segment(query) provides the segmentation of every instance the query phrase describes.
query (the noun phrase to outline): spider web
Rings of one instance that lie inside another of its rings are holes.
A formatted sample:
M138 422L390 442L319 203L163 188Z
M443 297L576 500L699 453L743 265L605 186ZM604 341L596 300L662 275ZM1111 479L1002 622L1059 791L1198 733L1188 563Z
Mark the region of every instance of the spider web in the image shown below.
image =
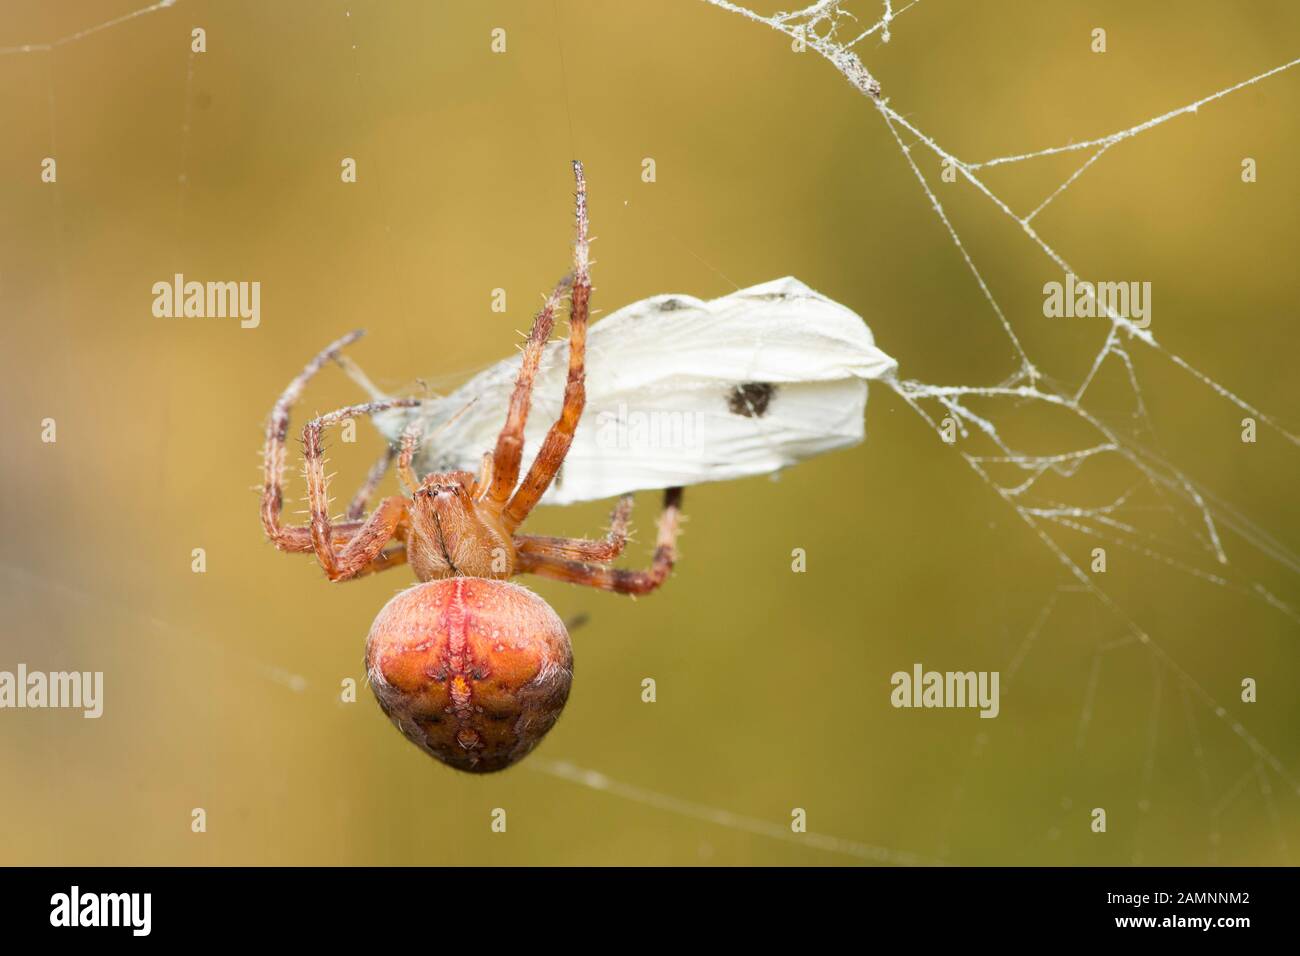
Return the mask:
M1281 858L1289 855L1275 798L1275 783L1290 797L1300 796L1300 780L1282 760L1210 693L1070 555L1060 536L1066 530L1125 549L1208 584L1258 600L1298 625L1297 609L1237 566L1225 544L1225 530L1285 571L1300 574L1300 561L1292 551L1166 459L1153 446L1154 430L1133 356L1139 351L1152 352L1295 447L1300 439L1283 424L1163 345L1152 332L1098 301L1099 322L1110 324L1082 379L1071 386L1053 380L1035 364L916 156L927 152L951 168L1063 273L1083 275L1033 222L1109 152L1124 143L1300 65L1298 57L1134 125L1099 137L976 161L959 157L899 111L857 52L869 38L888 44L895 21L921 1L900 6L885 0L875 21L857 17L846 0L823 0L798 10L765 15L728 0L703 0L713 6L780 33L824 58L873 107L915 178L921 194L943 226L1018 359L1005 380L990 386L941 386L901 378L889 384L937 432L944 418L959 431L958 455L1025 524L1062 566L1069 581L1050 596L1006 672L1007 686L1041 638L1063 595L1076 591L1089 596L1122 627L1125 636L1099 645L1091 661L1076 745L1082 749L1093 715L1103 659L1109 651L1137 643L1152 660L1152 715L1139 789L1147 793L1153 771L1163 682L1173 680L1182 702L1213 827L1211 846L1219 844L1218 819L1250 784L1257 787L1277 834ZM981 178L985 170L1076 153L1083 161L1030 212L1018 212ZM1075 418L1088 435L1087 444L1033 452L1017 446L998 422L1009 410L1041 405ZM1087 464L1103 457L1118 459L1133 478L1130 487L1110 501L1088 507L1055 500ZM1224 791L1215 795L1197 722L1206 712L1251 754L1247 769ZM1133 426L1120 428L1090 408L1091 391L1105 370L1118 366L1131 398ZM1173 541L1123 512L1143 491L1174 519L1181 538ZM1035 494L1048 475L1060 478L1051 497ZM1181 545L1191 549L1191 561L1172 551ZM988 446L983 452L969 450L974 438Z
M1277 797L1300 797L1300 778L1243 722L1237 719L1072 557L1062 537L1069 532L1116 546L1196 580L1262 603L1294 624L1300 624L1297 609L1242 569L1226 534L1288 573L1300 573L1300 557L1228 503L1217 498L1159 452L1134 355L1154 354L1294 447L1300 438L1279 421L1163 345L1153 333L1098 302L1107 331L1080 381L1067 385L1044 373L1033 359L916 156L920 151L948 164L1062 273L1082 274L1034 225L1035 220L1111 151L1133 139L1300 65L1298 57L1131 126L1099 137L976 161L960 158L898 110L859 54L866 41L891 42L895 22L922 1L898 7L886 0L867 18L853 12L871 5L841 0L822 0L803 9L766 15L728 0L702 0L732 15L804 43L843 77L875 111L917 182L918 193L941 223L1017 360L1005 379L991 386L937 385L900 377L887 384L939 434L946 418L961 434L953 449L978 477L1031 531L1063 569L1064 582L1049 596L1007 666L1005 690L1010 690L1023 664L1046 639L1064 601L1082 594L1120 625L1124 636L1097 644L1086 680L1075 745L1084 746L1091 728L1106 655L1121 647L1141 646L1152 662L1152 713L1139 789L1145 793L1150 784L1159 737L1159 708L1172 682L1191 738L1216 843L1219 817L1252 786L1257 790L1276 830L1281 856L1288 856ZM626 783L564 761L534 755L527 765L533 770L617 798L697 820L862 861L899 864L934 863L931 857L816 833L795 835L785 826ZM1082 162L1030 212L1017 212L986 183L985 171L1079 152ZM1071 417L1089 439L1048 451L1023 449L1005 422L1026 409L1039 407ZM1117 461L1133 478L1127 490L1099 505L1068 505L1069 482L1102 459ZM1249 756L1245 770L1226 787L1216 785L1199 729L1206 716L1225 727ZM50 41L0 48L0 56L48 54L97 33L178 5L176 0L160 1ZM1124 427L1091 406L1092 393L1102 374L1117 367L1132 399L1132 423ZM183 221L194 62L192 53L187 62L177 217ZM264 661L245 661L258 675L298 694L316 689L314 680ZM1171 533L1133 517L1133 503L1144 494L1174 519ZM50 587L48 582L11 566L5 572L25 586ZM150 627L169 637L191 634L186 628L150 618ZM83 602L103 599L68 584L56 589ZM56 137L52 74L49 90L51 148ZM984 751L988 738L980 733L971 752L972 766Z

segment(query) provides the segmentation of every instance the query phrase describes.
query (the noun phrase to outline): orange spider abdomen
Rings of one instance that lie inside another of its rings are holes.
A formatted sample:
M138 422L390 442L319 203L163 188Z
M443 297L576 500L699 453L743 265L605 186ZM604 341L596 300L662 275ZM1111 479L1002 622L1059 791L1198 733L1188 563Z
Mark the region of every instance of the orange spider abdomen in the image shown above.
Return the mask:
M569 694L573 665L570 641L563 623L546 602L529 590L506 581L472 577L455 577L418 584L394 596L376 617L367 639L366 662L371 685L381 707L407 738L444 763L461 770L482 773L505 769L531 751L558 719Z

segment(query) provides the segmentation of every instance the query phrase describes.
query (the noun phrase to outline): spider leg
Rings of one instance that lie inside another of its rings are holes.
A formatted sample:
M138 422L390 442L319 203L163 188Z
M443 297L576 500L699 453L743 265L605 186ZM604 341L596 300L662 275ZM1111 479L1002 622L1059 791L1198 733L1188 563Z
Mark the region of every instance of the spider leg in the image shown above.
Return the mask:
M623 551L626 545L628 525L633 505L633 496L629 494L620 499L612 514L609 530L604 539L600 540L532 535L515 535L514 540L518 552L541 558L605 563L615 560Z
M493 458L490 481L484 484L482 498L500 508L506 504L518 479L524 441L524 431L530 406L531 395L542 355L553 328L555 311L572 282L572 277L566 275L556 286L535 317L524 347L521 365L511 397L506 422L499 434Z
M371 400L381 401L390 397L377 387L357 364L349 356L342 354L337 354L331 357L357 385L370 396Z
M393 548L386 548L394 537L405 533L406 499L394 496L383 499L360 529L339 549L333 543L327 517L322 532L326 537L317 537L317 512L313 511L312 532L317 558L330 581L342 581L401 565L406 561L405 543Z
M341 337L316 355L288 385L274 406L267 425L264 452L263 485L260 510L260 516L266 535L279 549L292 552L305 552L313 549L309 528L287 527L282 524L283 496L283 481L286 458L286 442L291 407L296 403L309 380L331 359L337 359L343 348L360 338L363 332L358 330ZM347 535L358 529L362 522L355 521L335 528L336 532Z
M563 405L559 419L553 424L527 474L505 508L503 515L508 528L518 527L545 493L560 468L569 449L585 404L585 349L590 291L588 221L585 180L581 163L574 161L576 185L576 233L573 281L570 303L569 365Z
M420 403L415 399L398 399L350 406L317 417L304 426L303 439L310 514L310 533L312 544L323 570L332 582L356 577L368 569L404 525L407 512L407 500L399 496L385 497L373 512L339 549L336 544L336 534L329 516L328 479L324 471L322 435L324 428L356 415L370 415L395 407L410 407Z
M382 551L367 565L360 570L355 576L359 577L407 564L407 552L404 542Z
M656 547L650 569L636 570L610 568L584 562L534 554L521 550L519 554L519 571L619 593L637 595L650 593L663 584L672 570L676 559L676 543L680 522L680 511L683 493L681 488L672 488L665 491L664 509L660 518Z
M358 520L364 517L371 497L393 461L397 454L397 450L391 445L385 449L383 454L370 470L364 483L354 496L346 512L346 517L350 520Z
M418 420L413 420L404 430L401 437L398 470L400 479L410 493L414 494L420 488L420 480L412 465L413 457L422 435L422 429Z
M397 449L390 445L369 472L366 481L354 497L346 513L348 520L345 524L350 528L353 523L361 526L351 532L354 537L340 539L337 535L338 525L331 530L335 533L335 544L346 548L357 540L358 534L365 525L359 520L364 518L369 500L397 453ZM404 541L395 546L382 551L356 573L356 577L378 572L405 564L407 557ZM305 550L315 550L313 544ZM400 527L398 533L403 533Z
M471 490L471 496L478 501L491 483L494 472L495 461L493 452L487 452L482 456L480 471Z

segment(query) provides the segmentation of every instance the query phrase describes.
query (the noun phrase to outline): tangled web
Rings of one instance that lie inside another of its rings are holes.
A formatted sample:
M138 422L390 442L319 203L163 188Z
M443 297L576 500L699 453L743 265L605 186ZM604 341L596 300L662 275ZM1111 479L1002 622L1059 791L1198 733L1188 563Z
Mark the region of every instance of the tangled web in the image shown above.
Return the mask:
M890 383L903 400L941 434L945 426L960 437L953 443L963 459L1062 564L1069 582L1051 596L1013 661L1011 677L1029 652L1063 592L1084 591L1118 620L1127 637L1101 649L1138 643L1152 655L1158 676L1172 676L1187 700L1199 702L1252 753L1251 766L1211 812L1214 817L1253 779L1277 822L1270 771L1292 795L1300 794L1300 780L1246 725L1236 719L1085 571L1060 541L1064 530L1122 548L1208 583L1259 600L1294 623L1300 623L1296 609L1260 583L1237 570L1225 541L1225 529L1283 570L1300 574L1300 559L1152 448L1154 434L1134 358L1140 349L1156 354L1292 446L1300 445L1300 438L1281 423L1161 344L1154 334L1094 296L1096 322L1109 322L1109 329L1081 381L1067 387L1037 368L922 167L926 150L936 158L935 169L950 168L1023 232L1024 236L1064 274L1079 274L1068 259L1035 228L1035 219L1111 150L1146 132L1300 65L1300 57L1125 129L1107 135L1034 151L970 162L954 154L900 113L856 51L868 37L887 44L896 19L921 1L898 8L889 0L873 23L851 12L847 0L822 0L803 9L766 16L728 0L704 2L781 33L828 61L879 115L1010 344L1017 363L1005 380L992 386L940 386L902 379ZM1016 211L981 178L985 170L1070 153L1079 153L1083 162L1027 214ZM1073 417L1090 437L1086 444L1044 453L1018 448L1001 423L1005 413L1037 405ZM1112 500L1094 507L1065 504L1039 492L1048 476L1064 488L1090 461L1117 459L1132 476L1131 485ZM1118 368L1131 396L1133 428L1120 428L1089 408L1090 391L1106 370ZM1182 539L1173 542L1125 513L1139 497L1159 503ZM1090 714L1101 651L1090 674L1081 732Z

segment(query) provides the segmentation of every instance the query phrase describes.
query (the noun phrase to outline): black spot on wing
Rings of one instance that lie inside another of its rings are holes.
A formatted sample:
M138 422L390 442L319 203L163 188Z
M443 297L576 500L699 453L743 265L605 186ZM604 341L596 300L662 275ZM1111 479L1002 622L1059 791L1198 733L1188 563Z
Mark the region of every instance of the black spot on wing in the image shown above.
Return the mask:
M762 417L768 410L777 390L777 386L771 383L751 382L736 386L728 393L728 407L731 413L744 417L755 418Z
M658 312L668 312L677 311L686 308L686 304L680 299L669 297L658 301L654 304Z

